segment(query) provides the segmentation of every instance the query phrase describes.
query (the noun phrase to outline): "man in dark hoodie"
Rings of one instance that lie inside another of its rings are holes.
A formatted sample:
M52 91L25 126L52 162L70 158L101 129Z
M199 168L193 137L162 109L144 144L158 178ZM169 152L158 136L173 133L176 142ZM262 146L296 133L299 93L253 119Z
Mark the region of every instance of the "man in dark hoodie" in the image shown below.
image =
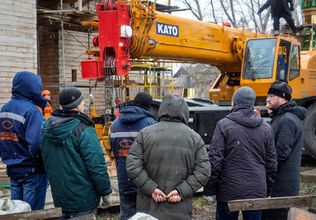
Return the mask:
M41 148L43 160L48 176L51 185L53 198L55 207L62 207L63 219L68 219L84 215L95 212L100 203L101 196L105 205L110 205L109 199L109 195L112 191L103 152L92 120L84 114L84 98L80 90L76 88L66 88L60 94L59 99L59 103L63 108L55 110L44 124L41 136Z
M267 196L275 177L277 166L276 151L273 138L273 132L270 125L257 115L253 107L255 102L256 96L254 90L249 87L241 87L234 93L232 101L233 108L230 113L223 119L218 122L214 132L209 153L209 156L212 168L212 175L205 189L205 195L216 197L217 202L216 217L217 220L237 220L239 215L239 211L233 212L229 211L227 203L229 200L259 198L263 198ZM261 211L257 210L255 211L242 211L244 220L261 220Z
M210 163L209 163L205 145L201 137L188 126L189 114L188 106L183 98L172 95L168 95L164 97L158 112L158 117L159 123L143 129L139 132L135 141L130 150L126 163L127 172L130 179L138 188L137 195L137 211L147 213L158 219L187 220L192 219L192 197L195 192L207 183L211 173Z
M124 220L128 219L136 213L136 201L137 189L135 185L131 182L128 179L126 171L126 158L135 138L140 130L146 127L156 123L156 121L149 111L152 102L152 98L149 94L144 92L140 92L135 96L134 100L121 110L119 116L113 123L111 127L110 144L114 155L116 160L116 164L118 181L120 201L120 219Z
M272 197L295 196L299 194L300 184L300 174L301 158L303 143L303 121L305 117L306 111L303 107L298 106L294 101L291 101L291 89L285 81L277 81L273 83L268 91L267 102L267 106L271 113L272 120L271 125L273 129L277 155L278 164L277 171L276 180L273 186L271 195ZM263 212L263 219L286 220L288 209L275 209L271 210L267 210Z
M271 13L273 20L273 24L274 32L273 30L274 35L278 35L279 34L280 18L283 17L289 25L293 33L297 35L297 29L294 23L294 21L291 15L291 11L293 11L294 7L293 0L267 0L265 4L259 9L258 14L259 14L264 10L270 7L271 7Z
M47 177L45 173L40 153L40 133L44 119L42 113L37 109L45 107L46 101L41 97L42 84L40 76L28 71L20 71L14 76L12 90L12 99L2 107L0 113L0 152L2 161L7 165L7 173L10 178L11 199L25 201L31 205L32 210L42 209L45 204L45 199L47 183Z

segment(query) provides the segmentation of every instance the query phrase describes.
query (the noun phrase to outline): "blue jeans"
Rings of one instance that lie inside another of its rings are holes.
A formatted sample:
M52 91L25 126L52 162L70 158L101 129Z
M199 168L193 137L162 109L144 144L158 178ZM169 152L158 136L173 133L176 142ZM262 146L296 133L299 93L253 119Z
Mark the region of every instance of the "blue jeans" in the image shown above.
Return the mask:
M20 178L10 178L11 199L14 200L21 200L26 202L30 204L32 210L36 210L43 209L45 204L46 191L48 183L47 175L43 174L38 174L40 175L31 175L26 177Z
M136 194L125 196L127 195L120 194L120 220L126 220L135 215L137 211L136 210Z
M227 202L217 202L216 215L216 220L238 220L239 212L239 211L230 212L228 206ZM261 212L260 210L257 210L253 211L244 211L242 212L243 218L243 220L261 220Z

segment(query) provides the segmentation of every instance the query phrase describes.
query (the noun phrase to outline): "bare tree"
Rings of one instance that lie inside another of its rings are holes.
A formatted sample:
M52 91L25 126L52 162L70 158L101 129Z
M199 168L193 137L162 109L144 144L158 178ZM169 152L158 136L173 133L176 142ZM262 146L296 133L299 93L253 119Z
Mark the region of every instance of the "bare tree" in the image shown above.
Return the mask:
M214 8L213 0L210 0L212 13L213 18L215 23L217 23L217 20L215 14L215 6Z
M272 26L271 13L270 9L265 11L259 15L257 13L259 9L267 0L218 0L180 0L185 6L189 8L194 16L199 20L205 20L210 19L217 23L227 20L236 28L241 26L250 30L254 30L260 32L266 33L268 31L272 30ZM293 14L293 18L297 26L302 23L302 17L298 16L301 14L300 5L300 0L294 0L295 10Z
M199 20L203 21L203 14L201 10L200 1L198 0L192 0L194 1L186 0L181 1L183 2L186 7L188 7L192 14Z
M230 5L229 5L230 7L226 8L224 4L223 0L220 0L220 3L224 12L228 19L231 23L234 26L232 27L237 27L237 24L235 16L235 12L233 7L233 3L232 0L229 0ZM228 13L229 8L231 9L231 14Z

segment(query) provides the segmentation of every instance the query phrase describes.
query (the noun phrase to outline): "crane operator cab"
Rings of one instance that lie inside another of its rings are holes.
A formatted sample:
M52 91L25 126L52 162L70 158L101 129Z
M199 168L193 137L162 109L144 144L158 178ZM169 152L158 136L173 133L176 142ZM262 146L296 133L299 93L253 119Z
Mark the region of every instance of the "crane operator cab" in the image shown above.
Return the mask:
M278 38L263 38L249 39L246 43L246 45L240 82L240 86L250 86L256 91L258 104L262 104L265 100L269 86L276 80L282 80L288 82L290 86L294 86L299 83L300 67L300 44L295 39L276 37Z

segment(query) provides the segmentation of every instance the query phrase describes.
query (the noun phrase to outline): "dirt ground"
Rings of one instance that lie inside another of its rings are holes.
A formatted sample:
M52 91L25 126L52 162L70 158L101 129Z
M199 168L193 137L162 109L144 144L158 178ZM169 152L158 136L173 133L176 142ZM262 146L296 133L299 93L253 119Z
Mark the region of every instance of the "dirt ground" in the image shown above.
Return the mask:
M215 203L210 205L201 197L195 197L193 203L193 210L192 219L195 220L215 220L215 211L216 207Z

